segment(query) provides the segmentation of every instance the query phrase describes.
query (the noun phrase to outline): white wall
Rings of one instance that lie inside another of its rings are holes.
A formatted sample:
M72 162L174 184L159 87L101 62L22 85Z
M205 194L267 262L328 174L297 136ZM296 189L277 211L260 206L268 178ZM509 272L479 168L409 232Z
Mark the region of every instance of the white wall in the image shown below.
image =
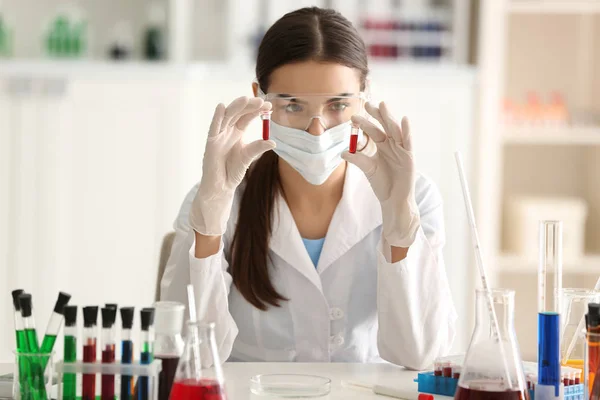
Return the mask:
M11 68L0 68L0 249L0 288L5 297L0 312L0 361L10 359L13 340L12 317L8 294L13 288L22 287L34 294L39 332L43 331L57 292L63 290L73 294L73 303L78 305L101 304L107 302L143 306L153 302L158 256L162 235L170 230L184 195L200 177L201 163L207 128L217 102L227 103L241 95L251 95L252 68L233 68L201 66L185 69L140 67L80 66L75 67L18 65ZM474 107L474 74L460 68L432 67L373 68L373 95L386 100L398 116L407 115L411 119L419 168L437 183L445 200L447 237L445 255L449 278L460 320L455 352L464 350L471 332L472 305L465 300L474 287L466 278L470 253L462 202L452 155L455 149L461 149L469 165ZM20 82L33 85L27 90L6 89ZM259 136L256 124L248 137Z

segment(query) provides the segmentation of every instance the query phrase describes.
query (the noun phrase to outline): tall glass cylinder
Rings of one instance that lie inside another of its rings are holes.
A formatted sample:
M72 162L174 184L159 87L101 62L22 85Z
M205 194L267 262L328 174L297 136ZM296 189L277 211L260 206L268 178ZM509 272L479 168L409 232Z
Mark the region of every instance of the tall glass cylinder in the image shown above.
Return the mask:
M540 226L540 245L538 279L538 384L536 388L536 399L549 399L561 397L562 384L561 375L560 338L560 321L562 286L562 221L541 221Z

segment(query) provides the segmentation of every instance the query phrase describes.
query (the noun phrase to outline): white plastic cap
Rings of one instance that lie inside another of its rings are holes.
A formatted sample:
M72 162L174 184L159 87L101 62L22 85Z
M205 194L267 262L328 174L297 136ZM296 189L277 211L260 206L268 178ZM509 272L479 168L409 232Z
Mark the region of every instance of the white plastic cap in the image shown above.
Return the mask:
M154 329L156 334L165 334L170 335L181 334L183 323L185 307L182 303L169 301L160 301L153 304L155 310L154 323Z

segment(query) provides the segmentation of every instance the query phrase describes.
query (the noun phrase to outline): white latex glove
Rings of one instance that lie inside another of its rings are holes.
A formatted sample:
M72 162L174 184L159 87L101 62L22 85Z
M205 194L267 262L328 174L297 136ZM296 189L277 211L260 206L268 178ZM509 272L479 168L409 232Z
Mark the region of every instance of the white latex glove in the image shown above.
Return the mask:
M364 172L381 204L383 221L383 236L391 246L407 248L414 242L420 223L420 217L414 194L416 174L408 119L404 117L400 125L390 114L386 104L381 102L379 108L369 103L365 104L366 111L380 123L385 132L364 117L358 115L352 116L352 121L359 124L364 133L368 135L378 148L375 154L370 156L365 154L345 152L341 157L345 160L354 164Z
M203 173L200 185L191 207L190 216L191 227L197 232L204 235L217 236L224 234L230 214L235 191L237 187L242 181L248 168L253 161L265 152L276 147L273 141L258 140L248 144L242 142L242 136L250 122L259 115L260 110L271 110L271 104L259 98L240 97L232 102L226 109L222 103L217 106L210 127L203 160Z

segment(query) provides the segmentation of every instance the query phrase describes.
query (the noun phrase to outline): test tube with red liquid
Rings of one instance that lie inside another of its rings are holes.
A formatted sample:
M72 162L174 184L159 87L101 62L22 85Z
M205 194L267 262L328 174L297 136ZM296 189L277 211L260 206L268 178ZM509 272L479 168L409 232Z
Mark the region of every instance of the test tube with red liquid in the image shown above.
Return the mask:
M111 364L115 363L115 358L116 336L114 328L114 324L116 317L117 307L107 307L101 309L102 317L102 364ZM101 378L101 400L114 400L115 396L115 377L111 374L103 374Z
M434 364L434 376L442 376L442 363L435 361Z
M442 366L442 376L447 378L451 378L452 376L452 367L450 362L444 362Z
M262 134L263 140L269 140L270 136L270 126L272 110L264 110L260 112L260 117L262 121Z
M84 363L96 363L97 326L98 306L89 306L83 308L84 323L83 340L83 359ZM95 386L96 378L95 374L83 374L82 381L82 400L95 400L96 394Z
M359 129L359 125L356 123L352 122L351 133L350 137L349 152L353 154L356 153L357 149L358 139Z

